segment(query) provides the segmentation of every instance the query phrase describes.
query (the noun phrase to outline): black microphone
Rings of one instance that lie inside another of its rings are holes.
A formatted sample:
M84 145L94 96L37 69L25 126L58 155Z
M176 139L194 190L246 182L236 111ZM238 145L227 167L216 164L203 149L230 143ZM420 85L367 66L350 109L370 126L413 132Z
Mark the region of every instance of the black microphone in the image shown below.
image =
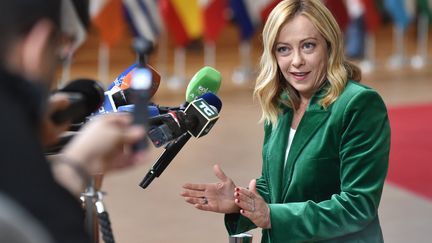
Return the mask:
M214 106L215 109L220 110L222 105L220 99L212 93L205 93L199 97L185 108L184 109L170 110L164 114L152 118L163 121L163 124L150 124L151 126L148 135L155 147L160 147L177 138L184 133L187 132L196 137L205 136L211 128L217 119L210 119L212 115L219 113L215 110L206 110ZM196 107L204 106L206 108L200 111L195 108ZM202 111L210 114L210 116L201 116ZM200 98L205 100L201 102ZM211 106L207 103L213 104Z
M68 96L70 103L68 107L62 110L57 111L52 114L51 118L54 123L59 124L69 121L73 123L80 123L84 121L86 117L90 115L98 109L102 105L104 98L104 90L102 86L97 82L93 80L87 79L77 79L69 83L63 88L55 92L59 92L64 93Z
M217 102L212 102L211 105L206 102L207 99L199 98L191 102L184 112L177 112L179 120L180 127L186 130L182 135L167 145L165 151L160 156L152 167L145 176L139 185L144 189L148 187L151 182L163 172L178 153L186 143L192 136L199 137L206 135L210 130L218 119L219 117L218 111L213 110L212 105L220 109L221 105L220 99L215 95L211 93L211 99L207 100L211 101L217 100Z
M212 93L208 92L189 103L189 104L184 111L186 115L185 120L184 118L186 128L190 134L196 137L201 137L207 134L219 118L219 113L222 107L222 103L218 97Z
M171 112L154 117L150 118L149 121L150 128L147 134L150 139L155 147L160 147L177 138L187 131L180 125L178 115L177 113L182 111L169 111Z

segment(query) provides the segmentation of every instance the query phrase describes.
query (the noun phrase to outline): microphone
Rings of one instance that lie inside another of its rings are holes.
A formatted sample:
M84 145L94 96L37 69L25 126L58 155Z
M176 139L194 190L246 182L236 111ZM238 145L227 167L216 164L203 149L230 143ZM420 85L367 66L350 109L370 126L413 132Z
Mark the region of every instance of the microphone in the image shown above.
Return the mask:
M65 109L57 111L52 114L51 118L54 123L59 124L69 121L73 123L79 123L84 121L87 116L88 116L98 109L102 104L104 96L104 92L102 86L97 82L93 80L87 79L77 79L69 83L63 88L55 92L59 92L67 94L70 101L70 105Z
M147 135L152 142L155 147L160 147L164 145L185 133L185 130L181 127L176 113L174 111L166 114L161 115L157 117L150 118L149 121L150 128Z
M114 80L105 92L104 102L102 107L95 114L100 114L112 112L117 112L117 109L121 106L129 105L133 103L132 98L132 91L130 88L133 74L137 68L136 62L129 67ZM160 83L161 77L158 71L148 64L145 67L151 71L151 86L149 92L150 98L154 96L158 89Z
M218 118L218 112L221 108L221 102L219 98L212 93L207 93L201 96L202 98L195 100L184 110L170 111L166 114L155 117L150 119L149 124L152 126L157 124L150 122L154 119L159 119L163 124L155 127L151 127L148 132L148 136L156 147L160 147L171 141L186 132L187 132L196 137L205 136L212 127ZM205 111L209 107L215 107L215 110L206 111L208 116L202 116L200 111L195 108L204 107ZM211 106L207 103L213 104Z
M140 63L135 63L130 66L122 73L116 78L108 88L109 91L115 87L117 87L126 94L124 95L126 99L124 100L128 101L128 98L130 94L128 91L132 83L132 80L134 72L138 67ZM149 94L150 98L154 96L158 89L160 84L161 76L159 72L154 69L155 68L148 64L143 65L151 71L151 86L149 90ZM119 102L122 102L120 101L124 98L120 98ZM126 103L130 104L130 101Z
M186 102L190 102L200 96L206 93L210 92L215 94L219 91L221 83L221 76L220 72L209 66L205 66L198 71L192 78L189 83L186 90Z
M184 112L180 111L177 112L179 120L180 127L186 131L172 142L168 144L164 152L160 156L155 163L142 180L139 185L144 189L148 187L153 180L161 175L161 174L191 137L192 135L196 137L201 137L207 134L219 118L218 112L222 107L220 99L212 93L208 93L204 98L199 98L191 102ZM218 111L213 110L211 106L215 106ZM210 97L212 98L203 99L206 97ZM207 99L211 104L207 103Z
M186 115L184 120L194 120L194 122L191 121L187 123L185 122L187 130L193 136L198 138L203 136L207 134L219 118L218 112L221 108L221 101L217 96L212 93L206 93L212 98L207 100L206 97L196 99L191 102L186 108L184 112ZM216 107L217 110L214 110L211 106ZM216 102L212 103L213 100L216 100Z

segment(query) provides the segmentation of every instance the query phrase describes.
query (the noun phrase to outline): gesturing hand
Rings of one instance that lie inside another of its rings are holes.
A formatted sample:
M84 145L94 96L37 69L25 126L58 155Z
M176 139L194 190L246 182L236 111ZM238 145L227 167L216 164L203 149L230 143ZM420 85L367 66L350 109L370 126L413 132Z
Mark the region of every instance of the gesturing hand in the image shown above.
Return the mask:
M194 205L198 209L206 211L211 211L221 213L238 213L240 209L234 202L234 198L233 196L235 185L233 181L228 177L225 174L219 166L215 165L213 169L216 176L221 181L216 183L195 184L189 183L183 185L184 190L181 194L185 199L185 201Z
M270 214L270 210L267 204L257 191L256 188L256 180L254 179L249 182L249 189L238 187L236 187L234 195L235 199L235 204L241 208L240 213L244 216L248 218L258 227L265 229L271 228Z

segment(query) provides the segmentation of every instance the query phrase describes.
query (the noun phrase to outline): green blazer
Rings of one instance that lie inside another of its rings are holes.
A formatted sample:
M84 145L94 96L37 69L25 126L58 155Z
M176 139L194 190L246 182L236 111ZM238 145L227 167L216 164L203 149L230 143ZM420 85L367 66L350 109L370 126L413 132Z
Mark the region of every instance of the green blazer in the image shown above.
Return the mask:
M385 104L376 91L350 80L343 92L332 105L325 109L317 103L325 91L321 90L314 95L296 131L284 170L284 163L288 137L293 114L292 109L285 107L279 117L277 126L266 125L262 155L263 159L262 174L257 180L257 189L270 207L271 229L263 230L262 242L273 243L304 242L383 242L377 212L388 167L390 140L390 128ZM225 224L230 235L244 232L256 227L251 221L239 214L225 215Z

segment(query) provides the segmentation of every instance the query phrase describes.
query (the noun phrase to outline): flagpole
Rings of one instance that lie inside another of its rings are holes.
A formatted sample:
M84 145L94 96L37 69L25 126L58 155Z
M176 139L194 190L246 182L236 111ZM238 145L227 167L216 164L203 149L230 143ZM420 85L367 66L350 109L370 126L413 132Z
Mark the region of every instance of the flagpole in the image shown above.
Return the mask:
M416 69L420 69L424 67L427 63L428 43L428 17L426 14L422 13L419 16L417 30L418 34L417 35L417 54L411 58L411 66Z
M251 60L251 45L250 41L244 40L240 43L239 47L240 59L240 67L233 71L232 80L235 84L240 85L241 85L251 80L252 75Z
M185 47L181 46L182 47L176 47L174 50L174 73L172 77L168 80L167 84L170 89L177 90L185 83L185 72L186 52Z
M365 74L368 74L374 71L376 62L375 57L375 47L376 49L375 40L375 34L369 33L367 33L366 36L365 55L365 56L364 60L360 62L360 67Z
M241 45L240 43L240 48L241 62L244 67L250 68L251 52L251 45L250 41L242 41Z
M165 34L161 34L159 38L158 39L158 48L157 52L158 66L158 70L161 76L162 77L166 77L167 73L167 45L168 47L167 37Z
M215 41L207 41L205 42L204 51L204 64L207 66L215 67L216 57L216 46L214 42Z
M109 82L109 60L110 52L109 48L107 44L103 42L100 42L99 46L98 65L98 76L100 81L105 84Z
M395 25L394 28L393 40L395 52L390 58L388 62L388 67L393 70L400 68L405 64L404 43L404 34L405 30L403 26L397 25Z

